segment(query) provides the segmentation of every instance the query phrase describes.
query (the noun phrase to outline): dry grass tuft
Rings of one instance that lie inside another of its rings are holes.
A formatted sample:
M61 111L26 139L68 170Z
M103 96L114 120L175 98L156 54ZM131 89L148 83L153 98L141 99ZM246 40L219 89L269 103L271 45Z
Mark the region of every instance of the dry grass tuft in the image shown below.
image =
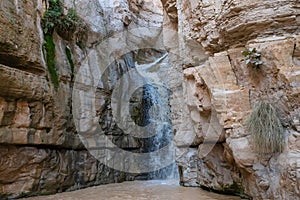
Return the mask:
M269 154L271 153L282 152L285 142L284 133L284 129L280 117L278 110L270 103L263 101L259 101L254 107L252 112L246 122L247 127L252 136L252 140L255 150L261 155Z

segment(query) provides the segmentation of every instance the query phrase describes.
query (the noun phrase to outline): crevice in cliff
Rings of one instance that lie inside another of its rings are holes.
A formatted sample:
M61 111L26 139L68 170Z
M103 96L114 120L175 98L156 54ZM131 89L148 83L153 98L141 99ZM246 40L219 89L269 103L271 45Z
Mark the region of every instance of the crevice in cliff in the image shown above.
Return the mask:
M228 53L227 51L227 53L228 55L227 55L229 62L231 66L232 72L234 73L235 79L237 85L240 85L237 73L237 69L235 68L235 64L234 64L232 59L230 55Z
M64 150L69 151L67 150L76 151L88 151L85 147L81 146L82 147L74 147L76 148L69 146L69 147L64 145L46 144L29 144L31 143L23 144L5 143L1 143L1 146L6 147L12 147L10 146L17 147L24 147L40 149L49 150Z
M29 61L24 60L24 58L9 54L6 53L1 51L1 47L0 48L0 64L13 68L17 69L30 73L41 76L43 76L45 72L43 66L40 66L39 63L36 63ZM0 45L1 46L1 43Z

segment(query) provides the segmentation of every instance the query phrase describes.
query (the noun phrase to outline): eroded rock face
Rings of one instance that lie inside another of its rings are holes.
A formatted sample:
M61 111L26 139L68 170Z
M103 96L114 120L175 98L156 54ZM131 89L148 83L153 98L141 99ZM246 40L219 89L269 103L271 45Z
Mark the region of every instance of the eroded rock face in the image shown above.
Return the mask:
M184 70L185 77L185 81L187 85L187 105L189 109L192 133L187 134L183 129L181 138L177 138L179 144L189 138L197 138L200 144L208 138L216 143L222 143L226 148L218 151L223 151L223 159L227 158L224 167L211 169L203 166L203 163L212 162L212 166L219 166L223 161L217 160L213 157L218 155L214 150L208 151L209 145L202 147L203 143L198 147L199 153L199 175L198 173L199 184L219 190L225 190L226 186L220 188L219 183L226 184L228 180L220 175L216 175L210 179L201 175L206 171L213 171L223 175L228 168L227 164L231 166L227 174L235 172L235 175L230 175L232 180L231 184L238 183L243 183L246 193L257 198L275 198L284 199L291 195L295 198L299 198L299 194L294 186L288 189L281 186L287 179L284 174L287 169L298 173L297 164L293 170L289 166L298 161L295 145L298 137L293 135L299 132L294 124L299 118L299 65L295 64L294 49L298 36L293 38L282 38L271 41L268 39L255 43L255 42L248 44L256 48L267 57L263 58L264 64L259 72L244 63L244 59L241 53L242 48L234 49L216 54L201 66L194 67ZM283 153L276 155L270 157L272 161L266 161L261 167L263 172L256 172L255 166L262 162L253 148L250 138L250 136L245 127L245 122L253 104L260 98L271 98L274 103L284 110L284 117L285 133L287 144ZM210 130L211 126L215 130L219 130L216 136ZM292 151L294 156L293 158L289 158ZM286 161L282 161L282 157L287 157ZM277 186L271 183L276 183L274 179L278 182ZM182 158L178 157L180 165ZM192 144L192 139L191 141L185 145ZM211 113L216 113L215 118ZM276 173L271 172L274 169ZM295 183L298 181L296 177ZM267 187L266 183L270 183ZM187 161L190 159L186 157Z
M77 189L98 184L110 183L136 179L145 179L158 176L154 174L133 174L122 172L106 167L89 153L79 137L74 122L74 112L72 94L77 73L81 73L80 68L84 63L96 69L104 60L99 59L102 52L98 45L114 33L118 33L132 29L146 27L162 28L163 20L162 6L160 0L150 2L121 0L111 1L75 1L64 0L64 12L71 8L76 10L77 15L83 20L86 26L84 40L80 40L76 36L69 40L56 31L52 34L55 45L55 67L59 84L56 89L52 83L53 75L47 69L42 52L44 40L40 20L47 7L46 1L39 0L37 1L6 1L0 3L0 92L0 161L1 165L0 174L0 198L8 198L32 195L45 194ZM118 51L124 49L124 46L139 45L140 40L128 40L123 34L123 47L119 41L107 49L111 50L106 56L111 59L110 68L99 82L97 110L98 123L114 144L126 150L136 152L147 152L150 148L148 143L124 133L117 125L112 117L110 103L111 93L117 81L116 77L120 77L130 69L134 67L137 60L144 63L153 62L165 53L150 50L130 51L118 55ZM141 33L152 39L150 44L157 43L159 31ZM89 80L85 79L83 83L89 85Z
M299 100L300 66L298 61L299 37L299 1L280 1L276 3L269 1L252 2L248 1L185 1L177 0L178 20L178 30L181 34L178 37L180 52L185 58L179 61L175 59L175 63L183 68L183 78L184 94L180 101L185 101L182 115L185 119L177 129L175 137L177 162L181 171L181 184L187 186L201 186L220 191L247 195L257 199L300 199L298 175L299 171L298 162L300 155L297 151L299 130L298 126L300 115ZM283 152L262 157L254 149L250 134L246 128L246 120L254 105L260 99L266 99L274 103L282 111L282 123L285 128L285 147ZM245 64L245 57L240 53L251 47L256 48L261 54L262 65L259 71Z
M65 12L72 7L88 26L84 46L75 40L66 41L60 34L54 33L53 38L55 45L55 67L58 75L59 87L54 88L42 54L43 34L40 25L40 20L45 8L45 1L1 1L0 17L0 144L0 189L1 197L18 197L23 195L44 194L75 189L92 185L134 179L135 175L118 172L105 167L89 154L80 140L73 121L72 94L74 87L74 80L82 65L99 66L101 62L113 66L98 84L97 121L117 146L137 152L147 151L143 142L123 133L116 125L112 118L110 105L111 91L118 78L134 66L135 62L146 63L161 57L161 52L157 54L153 51L130 51L130 47L138 46L140 41L128 36L127 30L147 30L140 27L153 27L151 31L133 32L152 45L163 43L171 54L167 57L173 66L170 75L165 72L159 75L171 78L169 85L172 92L170 102L177 161L182 186L201 186L220 191L248 195L258 199L299 199L299 175L300 97L299 2L295 0L269 1L217 1L213 0L201 1L192 0L132 1L122 0L104 1L84 0L76 1L64 0ZM250 133L246 130L245 121L257 99L269 99L282 109L285 130L286 144L283 152L264 158L259 157L253 146ZM250 47L255 48L260 52L263 64L259 71L247 66L241 52ZM115 32L124 33L123 37L116 37L112 46L105 46L106 52L98 46ZM109 60L100 60L103 52L108 53ZM90 80L83 78L83 86L88 85ZM74 68L66 52L67 48L70 53ZM137 59L139 53L144 55ZM159 37L162 32L163 40Z
M29 147L5 146L1 146L1 167L0 171L1 177L1 197L9 196L10 198L22 196L28 194L32 194L37 195L54 193L78 189L99 184L112 183L127 180L133 180L134 176L130 176L124 172L119 172L107 167L102 163L99 162L85 150L49 149L45 148Z
M23 70L38 74L43 74L45 70L41 47L43 41L40 26L40 20L42 5L42 1L15 1L9 0L11 1L2 1L0 4L0 22L1 26L0 35L0 64L6 65L10 67L19 68Z
M259 37L287 34L292 34L299 31L299 2L295 0L278 1L275 5L273 1L261 1L257 2L247 1L233 1L221 0L223 1L207 0L209 1L198 2L192 11L189 22L191 26L191 30L190 37L199 42L209 51L216 52L232 47L240 46L246 44L247 41Z

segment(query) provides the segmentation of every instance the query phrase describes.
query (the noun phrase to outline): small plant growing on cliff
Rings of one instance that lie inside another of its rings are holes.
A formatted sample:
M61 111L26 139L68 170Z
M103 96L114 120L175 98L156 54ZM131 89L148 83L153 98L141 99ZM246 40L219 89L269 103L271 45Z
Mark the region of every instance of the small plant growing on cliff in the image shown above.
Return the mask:
M282 152L285 141L284 136L284 129L280 117L278 110L270 103L265 101L260 101L255 104L252 112L249 117L246 123L248 129L251 134L253 144L256 151L261 155L269 154L271 153Z
M47 10L45 12L43 17L41 21L42 28L45 35L52 35L52 34L57 26L61 24L61 19L63 15L63 8L62 3L58 0L48 0L49 6Z
M70 8L68 11L67 15L64 15L61 20L62 20L60 26L59 24L58 32L60 35L62 37L67 40L70 40L74 38L76 39L76 42L81 41L85 36L87 29L86 25L83 20L79 17L74 9Z
M84 48L84 42L82 42L86 40L86 34L87 26L81 18L76 13L75 9L69 8L67 14L64 14L64 10L62 2L59 0L47 0L48 4L47 10L45 12L41 21L41 25L43 30L45 42L43 46L43 51L44 55L47 65L50 76L55 89L58 89L59 83L59 78L58 74L56 70L55 55L55 44L53 34L55 32L63 39L67 41L76 42L80 48ZM68 49L66 49L66 55L70 64L72 73L72 78L74 75L74 64L72 60L71 51Z
M246 61L245 59L246 64L251 66L257 69L262 65L261 57L261 53L256 50L256 48L248 48L248 49L242 52L242 55L246 57Z
M70 10L69 8L67 15L65 16L63 16L62 21L60 25L60 29L64 30L65 31L75 31L76 27L78 21L80 21L79 17L77 15L75 10L71 8Z
M42 28L45 35L52 35L55 30L63 39L68 40L72 40L73 36L80 37L85 34L87 28L85 23L83 21L77 14L75 10L75 9L70 8L65 16L63 6L60 0L48 0L49 4L48 8L45 12L43 17L41 21Z

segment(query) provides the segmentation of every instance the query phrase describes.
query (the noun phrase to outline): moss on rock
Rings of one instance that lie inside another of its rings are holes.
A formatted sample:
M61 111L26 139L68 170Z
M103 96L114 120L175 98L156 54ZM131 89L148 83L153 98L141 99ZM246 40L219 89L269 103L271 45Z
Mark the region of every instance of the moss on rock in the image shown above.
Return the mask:
M49 73L50 73L52 83L53 83L55 89L57 89L59 85L58 76L57 72L55 68L55 44L53 40L53 36L51 35L45 35L45 42L43 46L44 54L46 61Z

